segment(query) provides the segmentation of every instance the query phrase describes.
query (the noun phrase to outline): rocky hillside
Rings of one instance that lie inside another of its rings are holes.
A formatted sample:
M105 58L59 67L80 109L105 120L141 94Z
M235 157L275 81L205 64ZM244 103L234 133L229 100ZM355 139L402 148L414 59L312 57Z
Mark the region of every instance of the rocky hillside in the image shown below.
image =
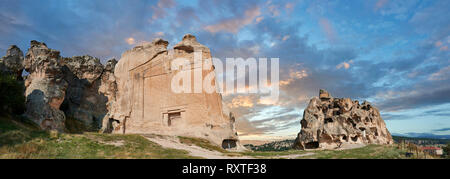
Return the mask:
M249 144L243 145L247 148L254 151L282 151L291 150L295 140L293 140L287 139L289 140L275 141L264 144L260 145L258 145Z

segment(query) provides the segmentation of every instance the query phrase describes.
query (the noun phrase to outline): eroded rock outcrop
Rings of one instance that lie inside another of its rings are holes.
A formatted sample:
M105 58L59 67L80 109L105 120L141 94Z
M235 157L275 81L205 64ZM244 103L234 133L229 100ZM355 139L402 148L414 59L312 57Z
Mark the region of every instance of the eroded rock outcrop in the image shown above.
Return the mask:
M61 62L63 66L64 78L68 83L69 85L66 91L66 96L61 108L65 113L67 118L82 121L87 130L91 131L95 131L101 128L103 118L107 112L106 105L108 101L107 97L99 91L102 84L102 77L104 70L104 68L99 59L86 55L84 56L77 56L69 58L63 58Z
M348 98L333 98L326 90L320 90L319 97L315 97L311 99L309 104L304 112L303 118L301 121L301 130L296 139L294 144L294 148L301 149L313 149L317 148L330 149L340 148L342 144L392 144L393 142L391 135L387 129L385 123L381 117L378 109L367 102L361 104L357 101L353 101Z
M114 100L116 91L115 78L113 74L114 68L117 61L114 59L107 62L106 66L102 66L99 59L88 55L65 58L60 56L60 52L52 49L49 49L45 43L35 41L31 41L31 46L26 55L23 65L25 69L29 74L26 78L25 84L26 90L25 95L27 99L26 104L27 109L25 115L44 129L64 131L73 126L65 126L67 118L82 122L83 126L75 126L75 128L91 131L99 130L102 126L102 122L108 111L110 104L108 102Z
M59 109L65 97L65 92L68 85L64 79L62 70L60 52L52 49L49 49L45 43L35 41L31 41L31 46L27 53L23 64L25 69L29 74L26 79L25 84L26 89L25 93L26 99L26 110L25 115L39 125L44 129L54 129L60 131L64 131L64 127L65 117L64 112Z
M18 79L21 80L22 78L23 64L24 59L23 52L15 45L11 45L8 49L5 56L1 58L0 59L0 73L15 76L17 80Z
M200 60L211 59L210 50L206 47L197 42L196 37L188 34L184 36L182 41L174 46L173 50L167 50L168 42L161 39L156 39L152 42L137 46L123 54L116 66L114 74L117 82L117 92L108 117L105 131L110 131L114 133L152 133L166 135L173 135L199 137L208 139L213 142L226 148L239 148L240 146L237 134L234 128L234 118L229 114L224 114L221 96L217 92L207 93L203 91L199 93L177 93L172 90L171 85L171 81L176 74L182 70L171 69L171 64L174 59L181 58L187 59L192 64L191 69L182 69L187 70L201 72L203 80L208 73L214 73L214 68L202 69L202 65L198 66L194 65L194 54L199 54Z

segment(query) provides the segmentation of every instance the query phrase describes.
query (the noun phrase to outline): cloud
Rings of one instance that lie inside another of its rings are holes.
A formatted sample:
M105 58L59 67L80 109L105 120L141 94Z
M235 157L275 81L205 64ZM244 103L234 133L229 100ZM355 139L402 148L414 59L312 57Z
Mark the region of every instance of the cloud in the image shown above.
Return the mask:
M159 0L157 4L154 6L152 6L153 13L152 16L152 21L155 20L162 18L164 18L167 14L166 9L174 7L177 4L172 0Z
M205 26L204 29L205 30L211 33L223 32L227 32L236 34L243 27L252 23L257 17L261 15L260 8L258 7L254 7L245 11L243 16L237 16L232 18L228 18L223 20L216 24L210 25Z
M440 129L436 129L433 131L437 132L441 132L450 131L450 128L442 128Z
M335 42L337 40L337 36L332 24L331 23L327 18L322 18L319 20L319 24L322 30L323 31L330 42Z
M336 68L339 69L344 68L345 69L349 69L351 65L352 63L353 65L353 60L351 60L347 62L343 62L337 65Z
M125 39L126 43L130 45L134 45L136 42L136 40L132 37L127 38Z
M431 80L445 80L449 78L450 76L450 66L448 66L446 67L439 70L439 71L432 74L430 76L428 79Z
M276 17L280 15L280 12L277 5L270 5L269 4L268 9L272 17Z
M303 78L308 77L308 74L306 70L304 69L299 71L295 71L292 69L290 69L289 78L285 80L280 80L279 84L281 85L279 86L285 86L290 84L296 80L299 80Z
M390 0L378 0L375 5L375 10L378 10L385 6L389 1Z
M237 96L237 97L232 99L231 101L232 102L227 104L229 108L246 107L253 107L253 101L250 96Z
M295 4L291 2L285 4L285 7L288 11L292 11L295 6Z
M395 95L390 96L385 98L380 102L378 104L379 108L384 111L395 111L407 109L411 109L430 106L435 105L442 104L450 102L450 86L448 85L440 87L435 86L430 84L430 87L421 87L412 91L408 91L394 92ZM433 86L435 88L430 88Z

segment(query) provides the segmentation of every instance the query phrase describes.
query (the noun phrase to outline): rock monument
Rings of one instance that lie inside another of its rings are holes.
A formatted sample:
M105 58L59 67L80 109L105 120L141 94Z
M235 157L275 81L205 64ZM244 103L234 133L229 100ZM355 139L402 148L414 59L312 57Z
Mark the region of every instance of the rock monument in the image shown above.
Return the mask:
M393 144L393 140L391 135L387 129L385 123L381 117L378 109L366 101L361 104L357 101L353 101L348 98L333 98L326 90L320 90L319 97L315 97L311 99L309 104L305 110L301 122L301 130L296 139L293 147L297 149L334 149L339 148L344 144Z
M207 93L203 91L200 93L176 93L171 88L171 80L180 70L170 68L174 59L181 58L188 59L191 64L194 64L194 53L201 53L201 60L211 59L210 49L197 42L196 37L188 34L183 37L182 41L175 45L173 49L167 50L168 42L161 39L157 39L152 42L137 46L130 50L123 53L115 68L114 74L117 86L117 91L106 121L103 130L115 133L149 133L167 135L189 136L209 139L211 141L226 148L239 148L240 146L237 134L234 125L234 119L230 113L226 114L224 112L221 95L215 92L211 93ZM214 73L214 68L204 69L200 66L192 65L190 70L193 72L199 70L204 78L209 73ZM215 79L210 80L214 83Z
M171 87L171 80L180 72L187 72L210 80L212 86L216 85L214 76L207 78L209 74L214 74L214 67L205 68L201 65L194 64L194 54L200 54L198 59L203 63L210 62L211 56L209 48L197 42L196 37L188 34L184 36L182 41L175 45L173 49L167 50L168 42L158 38L152 42L137 46L123 54L119 62L112 58L103 66L98 58L87 56L61 57L59 51L48 48L45 43L33 41L25 57L18 47L12 45L8 50L7 55L0 60L0 72L16 76L22 81L22 71L26 70L25 83L26 108L25 115L43 129L63 132L68 129L67 120L76 120L87 126L84 130L95 131L100 130L109 133L126 133L153 134L187 136L205 138L225 148L242 149L235 128L235 120L232 114L226 110L223 104L221 95L214 90L210 94L203 89L199 92L174 92ZM186 59L191 65L190 69L172 69L173 60L180 58Z

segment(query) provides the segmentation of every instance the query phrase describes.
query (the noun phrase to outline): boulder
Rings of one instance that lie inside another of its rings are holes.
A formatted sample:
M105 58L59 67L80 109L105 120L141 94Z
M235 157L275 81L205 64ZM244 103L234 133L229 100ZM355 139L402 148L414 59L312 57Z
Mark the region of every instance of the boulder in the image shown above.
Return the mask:
M353 101L349 98L333 98L329 93L324 90L320 90L319 97L313 97L305 110L301 122L301 130L296 139L293 147L297 149L334 149L339 148L344 144L393 144L393 140L377 108L367 102L361 104L357 101Z

